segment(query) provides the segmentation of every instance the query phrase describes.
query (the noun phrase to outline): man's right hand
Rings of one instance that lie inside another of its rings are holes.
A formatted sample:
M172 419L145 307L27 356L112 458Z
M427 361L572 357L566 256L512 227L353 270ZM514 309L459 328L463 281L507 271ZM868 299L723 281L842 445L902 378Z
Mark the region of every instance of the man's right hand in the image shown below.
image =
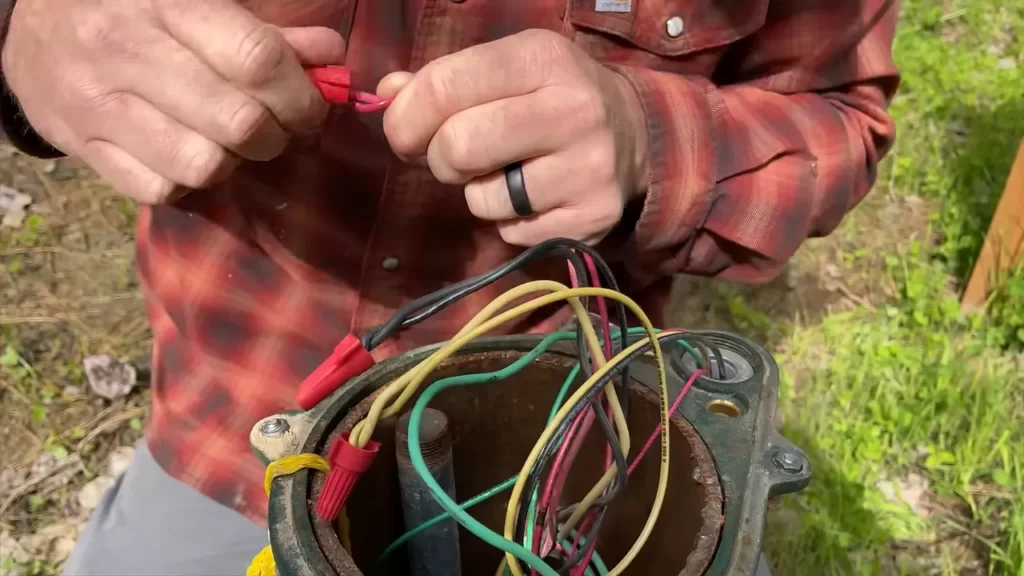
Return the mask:
M344 39L328 28L277 28L265 23L233 0L18 0L1 60L8 85L20 102L28 120L43 137L67 154L78 156L123 193L145 203L164 202L181 190L206 188L229 175L242 159L266 161L282 153L290 134L306 134L319 129L329 108L305 73L303 67L341 63L344 56Z

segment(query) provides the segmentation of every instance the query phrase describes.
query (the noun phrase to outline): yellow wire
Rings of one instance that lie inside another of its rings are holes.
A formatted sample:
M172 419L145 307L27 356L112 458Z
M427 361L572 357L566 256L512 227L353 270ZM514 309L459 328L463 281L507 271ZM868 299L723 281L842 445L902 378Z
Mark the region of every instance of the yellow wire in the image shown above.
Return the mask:
M245 576L276 576L276 564L273 556L273 552L271 546L267 544L253 559L245 572Z
M507 292L486 307L451 341L384 389L374 402L367 417L353 428L351 439L354 445L362 447L368 442L379 419L397 414L415 393L418 387L435 368L470 341L505 323L542 307L567 300L579 319L588 345L593 349L595 358L603 359L594 329L577 298L586 297L604 297L622 303L639 318L648 334L648 339L638 342L618 355L615 360L621 361L644 344L658 339L650 320L637 304L623 294L602 288L569 288L557 282L539 281L525 284ZM667 489L669 464L668 459L669 430L667 383L664 362L660 347L654 346L653 351L659 372L662 420L662 458L658 484L653 507L637 540L620 562L609 572L609 576L619 576L635 558L649 538L660 512ZM596 382L613 367L614 363L601 365L594 375L573 396L558 413L535 446L516 483L506 515L505 538L513 541L516 510L526 480L542 449L571 409ZM628 447L629 437L624 418L611 383L605 389L623 445ZM539 290L550 290L555 293L535 298L485 322L485 318L507 303ZM617 469L610 467L588 495L603 493L615 476ZM518 561L510 554L506 554L508 565L514 576L523 576ZM384 407L397 396L397 400L390 406ZM582 501L579 509L586 510Z
M266 493L269 497L273 480L278 477L292 474L304 469L311 468L324 473L328 472L329 466L326 460L317 454L305 453L301 454L285 456L270 463L267 467L265 474L264 486Z
M269 498L273 481L277 477L293 474L303 469L311 468L326 473L330 470L326 460L317 454L303 453L285 456L270 463L267 467L264 480L265 491ZM267 544L253 559L245 572L245 576L276 576L276 564L271 546Z
M561 294L570 290L566 285L557 282L541 280L527 283L507 291L486 306L442 348L387 386L374 401L367 416L354 426L350 434L350 442L361 449L371 438L379 419L394 416L400 412L416 392L420 383L442 362L471 340L509 321L525 314L539 307L530 302L515 308L486 323L487 328L481 331L480 327L497 311L509 303L535 292L545 291ZM567 296L550 301L554 302L568 300L584 332L587 344L599 365L605 361L598 338L587 313L577 298ZM389 406L385 407L395 396L399 397ZM471 333L477 336L467 336Z
M503 533L506 539L513 540L517 508L528 476L544 446L580 400L615 366L626 359L629 355L649 342L656 342L659 338L647 316L634 301L619 293L599 288L582 288L569 291L575 296L601 296L621 302L628 307L641 322L649 337L632 345L621 352L608 363L598 369L563 405L541 435L523 466L510 495ZM609 576L619 576L636 557L650 536L663 505L668 483L669 463L669 426L667 380L664 361L660 346L654 344L653 349L659 373L659 386L661 394L662 446L658 484L652 509L644 526L636 541L619 563L609 571ZM588 498L603 491L615 475L615 468L611 467L591 491ZM514 576L523 576L518 560L511 554L506 553L509 568ZM582 501L576 510L585 510L591 502ZM533 302L552 299L565 293L538 299ZM567 522L565 526L570 530L576 525ZM581 514L574 514L577 523ZM664 333L662 338L671 334Z
M353 428L350 438L356 446L369 441L379 418L388 417L399 412L414 394L421 383L441 363L471 340L509 320L525 314L537 308L562 300L568 300L575 312L590 348L599 367L604 365L606 361L600 349L600 344L589 317L577 299L571 296L572 289L554 281L534 281L508 291L491 302L464 327L449 344L439 350L390 385L375 400L366 418ZM629 455L630 441L628 426L613 384L609 382L604 389L619 436L620 447L624 455ZM519 299L531 293L543 290L556 293L521 305L485 323L485 319L508 303ZM592 491L603 492L618 472L614 464L605 474ZM389 399L394 397L398 389L403 390L394 404L385 410L383 406ZM619 293L607 291L624 299Z

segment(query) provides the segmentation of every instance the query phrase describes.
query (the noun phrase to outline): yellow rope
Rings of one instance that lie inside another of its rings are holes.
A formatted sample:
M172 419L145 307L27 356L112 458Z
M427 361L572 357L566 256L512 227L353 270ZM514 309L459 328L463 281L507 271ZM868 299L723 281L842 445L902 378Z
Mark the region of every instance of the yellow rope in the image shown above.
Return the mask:
M266 493L269 497L273 480L278 477L293 474L303 469L314 469L324 473L328 472L329 466L326 460L317 454L297 454L283 457L270 463L266 469L264 485ZM252 560L246 571L245 576L276 576L276 564L271 546L267 545ZM347 526L347 518L345 518L342 525Z

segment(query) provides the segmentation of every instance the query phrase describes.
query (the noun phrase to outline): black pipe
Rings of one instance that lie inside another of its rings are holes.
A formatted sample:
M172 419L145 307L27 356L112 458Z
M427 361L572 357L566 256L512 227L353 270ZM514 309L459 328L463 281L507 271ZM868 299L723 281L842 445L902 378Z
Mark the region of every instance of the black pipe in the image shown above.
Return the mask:
M413 537L407 543L410 576L461 576L459 536L459 526L454 519L450 518L432 526ZM445 512L411 464L408 447L409 413L400 419L396 428L396 453L404 522L408 531ZM452 500L456 500L451 439L448 417L440 411L428 408L424 411L420 428L421 448L425 462L433 477Z

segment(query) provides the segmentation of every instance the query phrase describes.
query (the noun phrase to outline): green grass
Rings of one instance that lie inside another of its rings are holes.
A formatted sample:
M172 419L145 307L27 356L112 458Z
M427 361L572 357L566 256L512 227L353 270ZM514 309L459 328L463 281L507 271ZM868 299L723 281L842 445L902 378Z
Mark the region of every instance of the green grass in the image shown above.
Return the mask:
M915 1L905 1L894 53L905 79L892 111L898 126L898 141L879 180L896 195L913 194L938 206L931 221L938 240L887 256L885 275L900 291L888 306L829 316L818 325L792 328L779 362L785 374L783 389L784 433L807 451L814 465L814 480L805 493L786 499L770 525L769 555L781 574L1024 574L1024 384L1019 357L1024 338L1024 272L1005 277L985 317L963 317L958 311L957 288L970 272L1024 131L1024 44L1024 3ZM914 510L904 503L886 498L878 482L899 481L911 474L923 475L930 483L927 509Z

